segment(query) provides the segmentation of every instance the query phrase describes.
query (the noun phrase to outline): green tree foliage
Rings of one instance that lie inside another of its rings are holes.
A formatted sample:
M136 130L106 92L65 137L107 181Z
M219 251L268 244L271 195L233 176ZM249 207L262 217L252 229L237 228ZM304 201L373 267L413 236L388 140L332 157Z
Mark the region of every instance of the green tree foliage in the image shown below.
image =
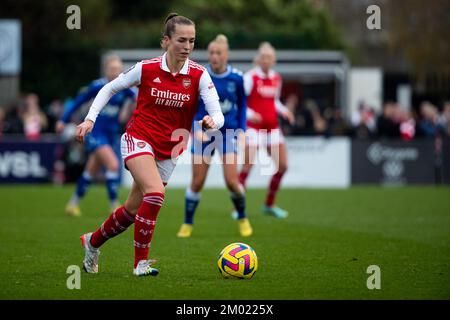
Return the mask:
M303 49L343 49L343 44L327 12L316 8L310 0L257 0L253 1L223 0L210 1L204 0L191 1L187 0L179 0L174 4L173 9L193 19L197 23L198 46L203 47L218 33L225 33L229 37L232 48L244 48L251 49L257 47L261 41L270 41L276 48Z
M401 1L394 1L386 3L389 10L391 25L390 45L394 48L400 51L413 66L418 74L422 75L428 72L443 72L450 73L450 35L449 37L450 23L449 15L450 9L450 2L446 0L423 1L419 0L411 0L407 2Z
M2 0L0 7L0 18L20 19L22 24L22 61L21 88L23 92L35 92L39 94L44 104L55 98L62 98L76 94L78 88L99 76L99 62L102 51L113 48L152 48L159 47L164 19L169 12L175 12L188 17L195 21L197 29L197 48L206 48L207 43L219 33L227 34L232 48L256 48L261 41L270 41L277 48L326 49L339 49L343 47L342 42L326 11L319 9L309 0L256 0L252 1L236 0L169 0L159 1L137 0L131 2L123 0L39 0ZM69 16L66 12L67 7L74 4L81 8L81 30L67 30L66 21Z

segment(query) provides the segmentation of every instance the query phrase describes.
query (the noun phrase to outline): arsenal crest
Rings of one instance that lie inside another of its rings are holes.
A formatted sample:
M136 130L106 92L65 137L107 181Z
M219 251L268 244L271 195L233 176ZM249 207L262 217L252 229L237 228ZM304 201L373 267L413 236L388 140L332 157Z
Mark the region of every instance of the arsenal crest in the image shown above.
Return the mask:
M191 81L190 78L184 78L182 81L182 83L185 89L186 87L186 89L191 85Z
M138 143L137 141L137 146L140 148L144 148L146 144L144 143L146 142L139 141Z

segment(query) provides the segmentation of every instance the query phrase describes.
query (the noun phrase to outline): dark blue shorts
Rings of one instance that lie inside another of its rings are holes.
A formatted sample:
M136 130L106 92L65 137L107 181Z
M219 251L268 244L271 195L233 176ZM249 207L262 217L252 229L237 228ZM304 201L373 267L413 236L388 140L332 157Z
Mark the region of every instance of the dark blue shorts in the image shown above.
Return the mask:
M97 133L92 133L92 132L85 136L85 148L88 153L90 153L94 151L100 147L105 145L109 145L114 151L118 143L118 139L116 135Z
M193 136L191 148L191 153L197 155L202 155L205 157L212 157L216 149L218 150L221 155L229 153L237 153L237 137L234 132L234 130L227 130L226 134L221 131L214 131L206 133L210 140L206 142L202 142L196 139L194 132Z

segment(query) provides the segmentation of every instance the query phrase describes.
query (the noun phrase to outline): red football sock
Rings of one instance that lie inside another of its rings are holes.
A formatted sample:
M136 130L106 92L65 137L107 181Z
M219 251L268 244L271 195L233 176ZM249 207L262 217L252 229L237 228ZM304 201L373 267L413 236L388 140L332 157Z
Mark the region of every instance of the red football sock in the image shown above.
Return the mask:
M104 222L92 235L90 242L93 247L97 248L99 247L110 238L111 238L121 233L127 229L130 225L134 223L135 216L130 214L126 211L124 206L121 206L114 211Z
M245 171L241 171L239 175L239 181L241 185L245 188L246 186L246 181L249 174L248 170L247 172Z
M139 261L148 259L149 249L156 223L156 219L164 201L164 193L152 192L154 193L148 193L144 195L143 201L138 210L135 221L134 237L135 257L134 267L136 267Z
M280 186L281 180L284 174L284 172L282 172L278 171L278 172L274 174L269 185L269 189L267 195L265 204L269 207L272 207L275 201L275 197L277 192L278 192Z

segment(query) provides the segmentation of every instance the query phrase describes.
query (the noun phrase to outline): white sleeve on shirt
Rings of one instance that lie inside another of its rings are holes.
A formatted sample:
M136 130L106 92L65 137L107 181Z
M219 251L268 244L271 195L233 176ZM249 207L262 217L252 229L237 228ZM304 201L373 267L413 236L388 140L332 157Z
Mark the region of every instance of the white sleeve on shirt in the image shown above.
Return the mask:
M246 72L243 77L244 83L244 87L245 93L248 97L249 96L253 88L253 78L250 72Z
M285 113L288 109L285 105L284 106L278 97L275 101L276 112L279 114L281 114Z
M275 99L275 104L276 112L279 114L284 114L288 109L285 105L284 106L280 100L281 90L282 86L282 82L280 81L277 91Z
M199 92L202 99L205 105L206 110L213 120L216 126L216 129L220 129L224 123L224 117L220 107L219 98L217 91L208 72L205 70L202 75L200 79L199 86Z
M253 88L253 78L250 71L249 71L245 73L243 77L244 85L245 96L249 96ZM254 117L255 113L255 110L254 112L248 104L246 110L246 115L247 119L251 119Z
M256 112L254 111L249 107L247 107L246 111L246 115L247 119L253 119L254 115L255 117Z
M109 101L113 95L120 91L140 84L141 78L142 66L142 62L140 62L135 65L123 73L122 73L115 79L105 85L98 93L93 102L85 119L86 120L90 120L95 123L97 117L103 108Z

